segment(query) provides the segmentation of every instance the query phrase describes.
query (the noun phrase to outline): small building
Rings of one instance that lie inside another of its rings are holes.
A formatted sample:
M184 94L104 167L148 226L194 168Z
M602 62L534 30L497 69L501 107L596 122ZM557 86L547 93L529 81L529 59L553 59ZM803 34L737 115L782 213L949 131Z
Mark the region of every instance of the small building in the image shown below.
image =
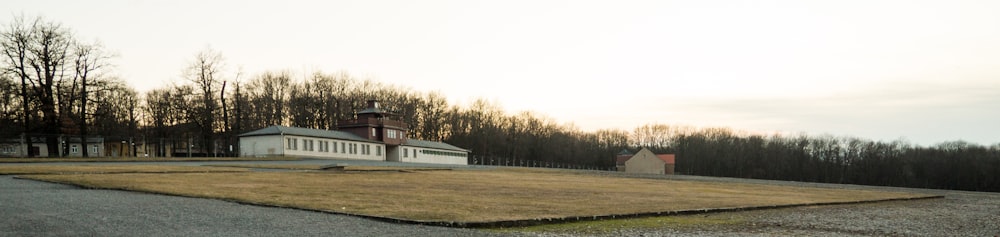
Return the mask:
M85 148L81 138L76 136L62 136L58 137L58 153L52 154L48 153L47 145L44 137L40 136L30 136L30 142L26 143L23 138L7 139L0 141L0 157L81 157L83 153L82 149L89 149L87 157L98 157L105 156L106 146L103 137L88 137L86 146Z
M357 114L355 119L338 121L338 130L315 129L281 126L275 125L239 135L240 156L247 157L287 156L327 159L347 159L444 164L468 164L468 155L469 151L443 142L427 141L406 138L407 124L390 118L391 113L380 108L377 101L368 101L368 107Z
M674 174L675 162L675 154L655 154L644 147L639 152L632 154L626 150L624 150L616 155L616 165L619 171L630 173L659 174Z

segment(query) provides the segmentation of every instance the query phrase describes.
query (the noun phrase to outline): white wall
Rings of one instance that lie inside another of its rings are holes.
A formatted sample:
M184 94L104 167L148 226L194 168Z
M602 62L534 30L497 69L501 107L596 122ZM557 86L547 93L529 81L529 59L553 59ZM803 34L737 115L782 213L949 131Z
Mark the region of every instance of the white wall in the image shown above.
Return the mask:
M404 162L423 163L448 164L456 164L467 165L468 163L467 152L463 152L417 147L401 146L397 149L400 153L400 161ZM460 153L465 155L463 156L456 156L441 154L435 154L438 153ZM402 154L405 150L406 154Z
M283 140L280 135L270 135L266 136L260 136L240 137L240 156L245 157L255 157L278 156L284 155Z
M661 160L653 153L647 149L643 149L638 152L631 158L625 162L625 172L628 173L664 174L664 168L665 162Z
M384 144L368 142L354 141L334 139L306 137L300 136L286 135L279 141L270 141L269 144L280 144L285 156L293 156L317 158L326 158L372 160L385 161L385 148ZM294 139L295 147L288 148L288 139ZM325 141L329 146L323 146Z
M407 146L399 146L389 150L384 144L371 142L318 138L289 135L268 135L260 136L240 137L240 143L241 149L240 156L247 157L288 156L317 158L324 159L351 159L385 161L396 161L405 162L468 165L467 152L463 152ZM295 139L293 148L288 147L288 139ZM446 155L441 153L461 153L461 156ZM323 142L329 142L329 147L322 146ZM405 157L401 152L405 149L407 153ZM312 140L312 147L308 145Z

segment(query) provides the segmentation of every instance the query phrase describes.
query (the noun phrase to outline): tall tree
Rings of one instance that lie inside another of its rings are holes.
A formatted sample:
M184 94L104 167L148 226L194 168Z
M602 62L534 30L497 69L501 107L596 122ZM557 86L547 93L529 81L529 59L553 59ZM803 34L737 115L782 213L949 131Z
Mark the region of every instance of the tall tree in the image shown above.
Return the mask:
M95 74L110 66L109 61L112 55L108 53L100 42L88 43L76 43L74 46L74 70L76 78L79 79L80 90L79 107L79 111L77 123L79 127L79 132L81 139L82 147L86 148L88 146L87 141L88 132L87 115L89 100L89 93L88 86L92 81L92 77L99 75ZM82 156L88 157L88 149L82 149Z
M221 53L212 49L205 49L197 54L193 62L189 65L184 74L187 80L193 83L199 91L200 101L198 105L197 116L194 121L200 129L202 151L215 153L214 139L215 137L216 121L215 115L218 105L218 101L215 96L217 90L222 80L224 65L223 57Z
M41 22L41 18L37 18L28 22L23 15L14 19L3 32L0 32L0 49L4 54L4 73L13 74L20 80L20 93L22 109L22 132L27 133L31 130L30 122L31 120L29 92L28 88L31 78L28 73L30 68L29 63L31 56L29 53L29 48L33 43L35 26ZM30 141L30 137L24 136L25 142ZM28 156L33 156L29 150Z
M58 146L58 137L63 127L60 118L58 103L66 102L57 100L56 90L61 81L67 78L66 71L74 41L73 37L70 31L59 23L46 21L39 18L29 21L22 17L15 20L3 34L3 49L8 70L20 76L22 83L22 98L27 101L29 85L32 93L37 99L42 116L42 132L46 139L46 147L49 154L57 154ZM25 118L24 122L26 132L32 128L28 124L28 105L24 104Z

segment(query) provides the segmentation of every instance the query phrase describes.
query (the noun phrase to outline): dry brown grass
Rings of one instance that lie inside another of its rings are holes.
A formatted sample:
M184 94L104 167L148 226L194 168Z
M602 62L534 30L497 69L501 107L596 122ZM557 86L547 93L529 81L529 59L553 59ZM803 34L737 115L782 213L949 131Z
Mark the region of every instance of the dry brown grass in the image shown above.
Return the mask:
M38 163L61 162L168 162L191 161L294 161L301 160L301 158L287 157L266 157L262 158L240 157L159 157L155 158L141 157L99 157L89 158L77 157L75 158L0 158L0 163Z
M40 174L98 174L121 173L170 173L193 172L244 172L249 170L244 168L203 167L195 166L179 166L157 165L19 165L15 166L0 166L0 174L7 175Z
M320 170L323 165L294 165L272 164L213 164L209 165L204 165L211 167L231 167L240 168L263 169L277 169L300 170Z
M70 175L36 175L29 178L100 188L132 190L186 196L224 199L244 202L411 220L436 221L478 222L642 213L698 209L837 202L917 197L921 194L744 184L605 177L575 173L549 172L531 172L527 170L455 170L450 171L382 172L256 172L220 174L214 173L196 173L172 174L167 178L158 174Z
M265 169L277 169L300 170L323 170L326 168L330 168L324 170L334 171L385 171L389 172L394 171L402 172L419 171L450 170L452 170L447 168L423 167L404 167L382 166L344 166L328 167L325 165L294 165L272 164L226 164L222 165L208 165L206 166L221 167L235 167L242 168Z

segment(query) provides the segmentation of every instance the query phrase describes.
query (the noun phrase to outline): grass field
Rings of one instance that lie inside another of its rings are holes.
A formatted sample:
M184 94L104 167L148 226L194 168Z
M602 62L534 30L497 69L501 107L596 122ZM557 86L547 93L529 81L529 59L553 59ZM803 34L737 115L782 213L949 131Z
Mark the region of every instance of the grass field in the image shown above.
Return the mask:
M400 172L419 171L446 170L452 170L447 168L421 167L404 167L382 166L340 166L329 170L334 171L396 171ZM300 170L323 170L325 165L292 165L270 164L224 164L222 165L207 165L205 166L218 167L230 167L243 168L266 169L277 169Z
M90 157L86 158L80 157L72 157L68 158L0 158L0 163L38 163L61 162L169 162L192 161L292 161L301 160L300 158L288 157L266 157L262 158L240 157L158 157L154 158L144 157Z
M571 172L537 171L533 169L498 169L494 170L444 170L397 172L328 172L324 171L294 172L192 173L158 174L143 173L111 174L32 175L21 177L99 188L129 190L184 196L211 198L274 206L290 207L416 221L469 223L550 218L600 216L702 209L862 201L922 197L921 194L731 183L607 177Z

